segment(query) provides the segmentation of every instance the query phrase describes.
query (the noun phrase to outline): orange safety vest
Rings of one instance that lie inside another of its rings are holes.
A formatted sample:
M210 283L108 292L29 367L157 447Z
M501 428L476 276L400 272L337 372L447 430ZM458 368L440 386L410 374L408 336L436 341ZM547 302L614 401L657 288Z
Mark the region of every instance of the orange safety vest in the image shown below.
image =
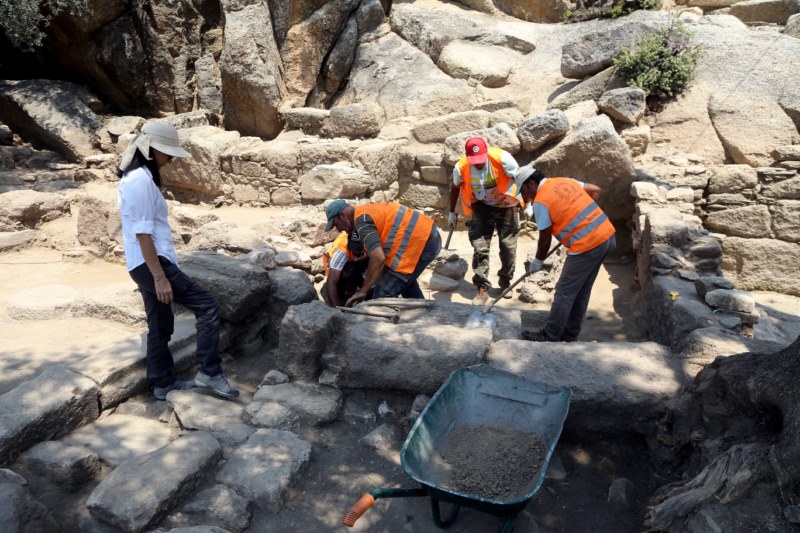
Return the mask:
M572 253L580 253L588 251L605 242L609 237L615 233L615 229L605 214L577 181L569 178L550 178L538 188L534 201L543 205L548 209L552 224L552 234Z
M329 271L329 264L334 252L338 249L347 255L348 261L355 261L355 256L348 248L348 242L349 236L347 232L341 232L333 242L329 248L324 252L322 258L325 275L327 276Z
M521 206L524 207L524 202L516 196L519 194L515 181L507 175L501 161L502 148L492 147L487 149L488 161L491 166L491 170L496 181L496 185L504 194L518 201ZM472 215L471 206L477 199L474 193L470 173L471 166L468 161L467 155L461 157L457 163L457 167L462 178L460 197L464 215Z
M434 220L415 210L396 203L376 203L355 206L354 217L356 221L359 216L366 214L372 218L378 231L385 256L384 265L398 273L409 274L413 272L434 226Z

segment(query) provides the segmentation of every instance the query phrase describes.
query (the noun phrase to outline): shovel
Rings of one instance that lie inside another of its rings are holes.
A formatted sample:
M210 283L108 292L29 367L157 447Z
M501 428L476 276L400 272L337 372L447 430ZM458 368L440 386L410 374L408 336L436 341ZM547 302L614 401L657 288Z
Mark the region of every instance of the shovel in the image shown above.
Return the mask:
M496 317L489 312L504 296L528 276L530 274L526 272L500 294L500 296L482 310L475 310L471 312L464 325L464 329L473 329L483 327L487 327L494 331L496 324ZM548 252L544 259L546 259L556 251L562 244L558 243Z
M451 241L452 236L455 228L455 226L450 226L448 236L443 249L450 250L449 246Z

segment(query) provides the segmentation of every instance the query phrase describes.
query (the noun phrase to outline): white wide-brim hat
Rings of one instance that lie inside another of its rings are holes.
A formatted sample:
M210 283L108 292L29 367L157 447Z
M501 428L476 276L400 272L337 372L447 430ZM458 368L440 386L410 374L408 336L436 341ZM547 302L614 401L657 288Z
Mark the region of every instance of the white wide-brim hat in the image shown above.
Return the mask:
M126 171L138 149L146 159L150 160L149 152L151 148L172 157L186 158L191 157L191 154L180 146L180 138L177 130L171 125L161 122L152 122L145 125L141 132L137 132L136 136L131 142L123 154L119 163L119 167L122 171Z

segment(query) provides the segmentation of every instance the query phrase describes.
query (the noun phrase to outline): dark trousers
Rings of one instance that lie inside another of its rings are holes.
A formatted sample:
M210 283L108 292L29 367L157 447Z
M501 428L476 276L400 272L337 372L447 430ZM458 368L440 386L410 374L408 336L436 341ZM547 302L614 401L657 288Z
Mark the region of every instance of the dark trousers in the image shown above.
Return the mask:
M219 333L220 315L219 304L212 295L189 278L175 265L165 258L159 257L161 265L172 287L174 302L179 304L194 312L196 319L197 358L200 371L209 376L218 375L222 370L219 354ZM166 387L176 379L174 361L168 345L174 330L174 316L171 305L159 302L156 294L154 280L146 264L142 264L128 273L139 287L144 303L148 326L146 363L148 380L153 387Z
M544 329L545 336L548 341L557 342L561 341L572 342L577 340L582 326L582 322L587 310L592 288L604 259L615 250L616 244L615 236L613 235L602 244L590 250L580 254L567 256L559 279L550 313Z
M514 274L515 266L517 240L519 229L516 207L494 207L479 201L472 204L473 216L468 225L468 237L474 249L472 262L473 276L472 281L478 288L483 287L489 288L491 284L489 280L490 258L490 247L493 234L497 230L499 241L501 267L498 273L501 288L508 286Z
M441 249L441 240L438 229L434 226L413 272L409 274L398 273L392 270L387 270L380 280L371 290L370 298L395 297L425 299L417 280L425 269L438 255Z

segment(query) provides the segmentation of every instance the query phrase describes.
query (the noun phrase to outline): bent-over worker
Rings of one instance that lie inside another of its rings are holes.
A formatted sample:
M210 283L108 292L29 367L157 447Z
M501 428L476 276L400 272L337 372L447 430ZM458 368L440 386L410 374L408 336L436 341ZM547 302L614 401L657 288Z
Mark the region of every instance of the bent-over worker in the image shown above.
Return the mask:
M425 298L416 279L437 255L441 248L441 239L432 219L415 210L396 203L381 203L353 206L342 200L335 200L326 207L327 224L326 232L333 228L350 233L354 230L366 249L369 258L366 277L360 289L346 301L346 306L351 306L366 299L370 289L372 298L390 297Z
M323 299L329 306L334 307L341 306L362 286L368 262L368 257L364 251L363 244L357 239L357 235L349 235L343 231L324 253L322 258L326 281L322 291Z
M572 342L577 341L588 305L593 285L604 259L616 249L615 229L597 203L601 190L598 186L563 177L547 178L542 172L529 165L520 168L517 179L524 201L533 203L534 215L539 233L535 258L528 267L528 272L533 273L541 270L553 236L567 248L567 257L557 284L553 303L544 329L531 337L533 341Z

